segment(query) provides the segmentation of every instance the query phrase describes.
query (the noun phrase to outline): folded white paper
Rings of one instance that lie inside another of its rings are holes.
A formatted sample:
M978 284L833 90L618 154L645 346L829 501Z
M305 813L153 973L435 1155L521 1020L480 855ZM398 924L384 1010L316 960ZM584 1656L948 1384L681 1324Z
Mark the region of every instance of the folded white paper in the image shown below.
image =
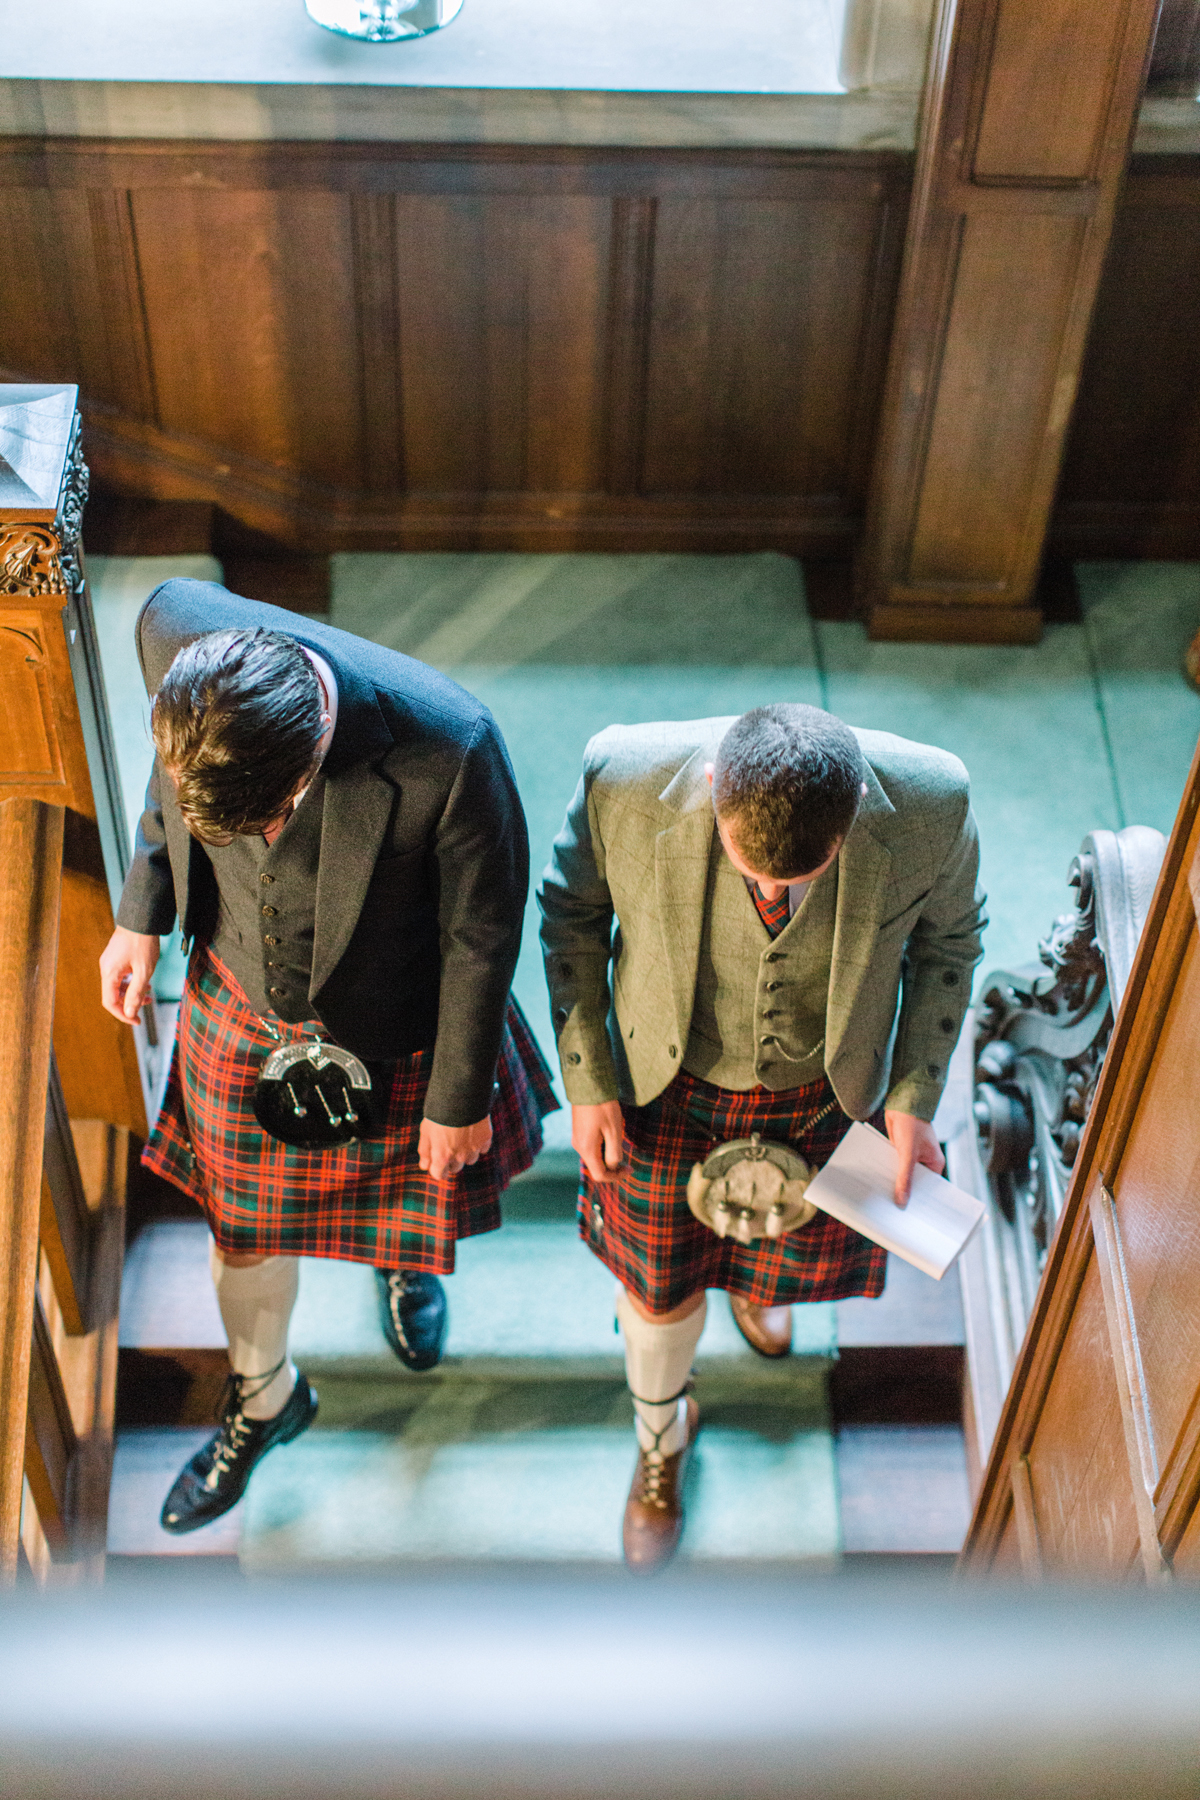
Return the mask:
M898 1155L886 1137L868 1125L856 1122L806 1190L806 1196L820 1209L939 1280L967 1243L983 1216L984 1206L980 1201L919 1164L914 1171L910 1201L905 1209L896 1207L893 1197Z

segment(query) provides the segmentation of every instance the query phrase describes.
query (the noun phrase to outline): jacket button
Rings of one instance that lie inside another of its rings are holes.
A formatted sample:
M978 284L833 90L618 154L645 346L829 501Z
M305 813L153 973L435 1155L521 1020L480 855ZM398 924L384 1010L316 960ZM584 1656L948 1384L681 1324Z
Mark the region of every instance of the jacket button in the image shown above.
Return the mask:
M562 977L570 979L573 975L573 966L568 962L564 962L559 964L559 972Z
M940 1020L941 1028L945 1033L950 1034L954 1032L954 1022L952 1018L947 1017Z
M943 984L948 987L952 987L958 984L959 976L957 970L945 969L942 975Z
M668 1047L668 1053L671 1058L674 1059L678 1056L678 1050L676 1044L670 1044Z
M277 997L283 997L285 993L285 990L281 988L273 986L269 990L272 996Z
M764 956L764 960L769 963L774 963L785 959L787 953L771 952L767 952Z
M771 981L766 984L766 992L774 992L782 988L783 982L777 981Z
M275 879L272 875L265 873L260 873L259 878L260 883L264 885L271 885Z
M560 1027L565 1026L569 1017L567 1009L561 1007L556 1010L554 1015L555 1023Z
M926 1070L929 1077L934 1078L938 1077L941 1073L939 1065L934 1063L930 1063L926 1066Z
M581 1061L581 1057L579 1053L572 1053L567 1054L566 1061L571 1065L578 1065Z
M268 905L263 905L261 911L264 916L271 917L277 916L277 909Z
M760 1038L760 1044L767 1046L773 1045L777 1040L771 1035L767 1035Z

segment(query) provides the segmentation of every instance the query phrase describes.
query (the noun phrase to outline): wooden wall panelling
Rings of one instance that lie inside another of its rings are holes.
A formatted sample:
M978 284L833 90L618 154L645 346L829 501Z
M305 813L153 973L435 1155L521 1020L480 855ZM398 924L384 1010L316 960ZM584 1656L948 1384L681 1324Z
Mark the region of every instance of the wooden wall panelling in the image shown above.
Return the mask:
M12 1579L16 1570L23 1485L38 1246L44 1123L44 1096L49 1076L61 873L63 809L29 797L0 802L0 975L0 1084L6 1099L0 1110L0 1381L0 1582Z
M1200 0L1162 0L1147 82L1147 92L1158 95L1177 95L1193 99L1200 93Z
M93 1222L85 1194L67 1110L57 1073L52 1061L47 1097L39 1237L48 1262L65 1328L72 1335L84 1335L90 1327L92 1276Z
M112 273L107 314L137 346L114 403L109 351L50 334L36 311L0 333L0 364L10 371L83 372L90 458L110 490L215 504L247 525L300 548L760 548L843 553L857 530L891 316L908 180L907 159L894 153L638 151L352 145L9 143L0 146L0 219L89 197L88 232L56 258Z
M1111 226L1155 16L1157 0L941 0L932 47L905 260L859 574L860 591L873 636L1032 641L1041 629L1032 598L1091 309Z
M52 1557L67 1557L71 1546L71 1509L70 1476L78 1441L41 1297L35 1293L24 1463L24 1471Z
M97 1579L103 1572L114 1436L119 1324L119 1299L125 1237L125 1203L129 1171L141 1145L128 1132L100 1121L82 1121L72 1127L82 1191L90 1224L89 1328L84 1336L74 1332L63 1312L61 1291L44 1244L38 1291L49 1340L74 1435L67 1485L66 1539L58 1548L54 1573L58 1579Z
M1145 156L1134 158L1116 218L1096 305L1050 531L1054 550L1077 557L1199 557L1200 553L1200 158Z
M1166 1568L1200 1575L1196 1521L1200 1495L1200 1231L1196 1205L1200 1150L1200 941L1195 892L1200 894L1200 753L1189 780L1110 1046L964 1549L968 1567L992 1567L1000 1549L1024 1458L1045 1562L1055 1570L1159 1580Z
M363 480L350 203L343 194L270 190L154 188L133 191L132 210L160 425L166 433L192 437L258 464L287 470L329 488L354 491Z

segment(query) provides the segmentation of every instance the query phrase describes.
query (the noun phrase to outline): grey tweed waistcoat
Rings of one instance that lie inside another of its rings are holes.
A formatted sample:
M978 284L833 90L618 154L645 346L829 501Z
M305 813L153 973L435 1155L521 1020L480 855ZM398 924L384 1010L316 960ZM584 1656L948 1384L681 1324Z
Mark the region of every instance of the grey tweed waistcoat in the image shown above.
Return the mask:
M691 1074L725 1088L741 1092L760 1085L775 1093L820 1079L824 1072L825 1023L837 903L837 864L810 886L799 909L774 941L769 936L744 881L724 853L718 834L713 832L693 1010L682 1066Z

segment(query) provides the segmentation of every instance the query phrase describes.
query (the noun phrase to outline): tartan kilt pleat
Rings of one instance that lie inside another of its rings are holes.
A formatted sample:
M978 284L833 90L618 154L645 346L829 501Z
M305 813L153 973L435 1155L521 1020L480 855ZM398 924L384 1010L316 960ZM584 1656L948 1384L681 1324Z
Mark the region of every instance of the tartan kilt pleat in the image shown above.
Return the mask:
M758 1088L744 1092L721 1089L681 1071L661 1095L644 1107L624 1106L624 1167L617 1184L600 1186L582 1170L578 1207L579 1234L628 1291L654 1312L670 1311L700 1289L720 1287L762 1306L879 1295L884 1290L886 1251L819 1210L808 1225L779 1239L744 1245L719 1237L693 1216L685 1199L689 1175L719 1144L759 1133L764 1139L787 1143L816 1167L824 1166L853 1121L838 1106L827 1078L780 1094Z
M557 1108L550 1072L515 1001L509 1003L492 1109L493 1143L488 1153L451 1183L437 1184L417 1166L419 1132L433 1051L421 1050L397 1059L374 1077L381 1117L375 1133L359 1142L313 1150L290 1147L261 1130L250 1103L260 1068L273 1049L313 1033L281 1021L267 1023L254 1012L232 975L211 952L199 951L189 967L163 1107L142 1157L144 1165L183 1190L200 1204L220 1251L230 1253L321 1257L443 1274L454 1271L456 1240L496 1230L501 1222L499 1197L512 1178L530 1166L542 1145L541 1118Z

